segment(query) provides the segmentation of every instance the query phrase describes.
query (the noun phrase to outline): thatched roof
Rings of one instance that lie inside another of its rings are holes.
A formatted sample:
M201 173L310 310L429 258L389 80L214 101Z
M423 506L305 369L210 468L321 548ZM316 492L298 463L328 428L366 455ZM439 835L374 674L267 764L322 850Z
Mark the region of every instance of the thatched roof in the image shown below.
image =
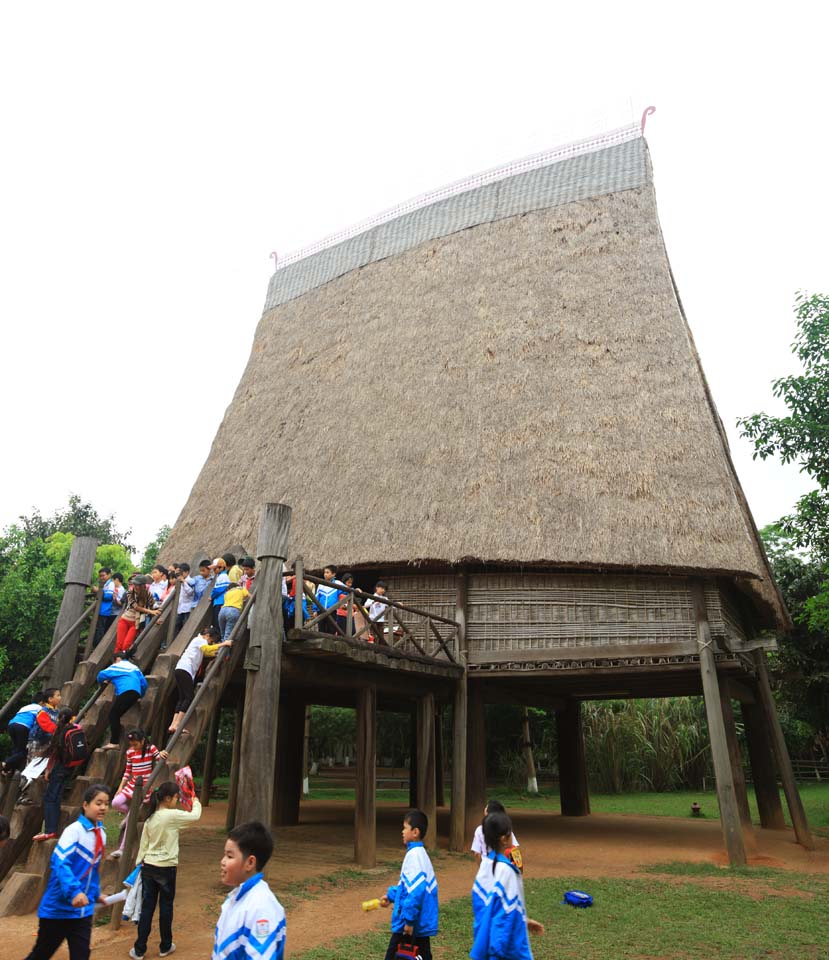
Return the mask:
M764 559L673 283L659 226L645 141L633 135L430 203L293 263L274 274L245 373L164 553L188 557L200 543L255 545L259 505L278 500L293 506L291 552L303 552L307 566L476 561L725 574L749 581L770 622L786 623L786 614Z

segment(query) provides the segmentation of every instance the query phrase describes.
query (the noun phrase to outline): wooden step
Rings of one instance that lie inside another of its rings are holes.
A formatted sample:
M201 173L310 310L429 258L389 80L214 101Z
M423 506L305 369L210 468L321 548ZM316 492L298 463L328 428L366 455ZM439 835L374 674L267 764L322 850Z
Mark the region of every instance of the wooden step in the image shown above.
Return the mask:
M42 875L20 872L16 872L8 877L0 892L0 917L28 914L37 908L43 891L43 879Z

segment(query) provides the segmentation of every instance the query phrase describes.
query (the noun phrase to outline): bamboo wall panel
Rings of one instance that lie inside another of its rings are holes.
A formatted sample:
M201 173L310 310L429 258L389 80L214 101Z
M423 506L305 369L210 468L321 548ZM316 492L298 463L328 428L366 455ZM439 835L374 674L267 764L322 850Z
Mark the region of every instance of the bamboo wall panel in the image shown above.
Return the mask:
M622 656L625 646L695 640L696 632L690 589L686 579L651 576L503 572L472 574L469 579L467 637L469 653L545 650L618 646ZM401 602L454 618L455 582L452 575L414 575L388 578L390 595ZM706 601L713 637L729 641L746 639L735 603L714 583L706 587Z

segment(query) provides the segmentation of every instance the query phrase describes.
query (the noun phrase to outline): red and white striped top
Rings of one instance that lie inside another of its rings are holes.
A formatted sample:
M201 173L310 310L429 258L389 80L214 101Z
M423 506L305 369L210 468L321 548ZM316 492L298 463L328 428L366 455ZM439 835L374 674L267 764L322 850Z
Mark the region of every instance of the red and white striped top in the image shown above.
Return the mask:
M159 751L155 745L148 744L142 755L142 750L138 748L129 748L126 753L126 765L124 774L126 781L121 792L128 798L132 796L136 779L142 777L145 784L159 755Z

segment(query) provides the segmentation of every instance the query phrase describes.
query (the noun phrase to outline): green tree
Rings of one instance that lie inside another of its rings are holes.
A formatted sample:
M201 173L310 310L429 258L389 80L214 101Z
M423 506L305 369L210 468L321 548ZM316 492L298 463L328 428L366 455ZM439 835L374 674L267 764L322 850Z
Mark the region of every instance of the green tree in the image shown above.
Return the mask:
M146 572L150 571L157 561L159 554L171 532L171 528L168 524L161 527L153 541L148 544L142 557L140 566L142 571Z
M818 561L829 562L829 296L816 294L811 296L799 293L795 299L796 333L792 349L803 366L803 373L774 380L772 387L774 396L783 400L789 412L783 418L761 413L737 420L742 436L753 442L755 459L777 456L785 463L797 463L815 482L818 488L800 498L792 514L781 518L778 525L795 546L809 550Z

